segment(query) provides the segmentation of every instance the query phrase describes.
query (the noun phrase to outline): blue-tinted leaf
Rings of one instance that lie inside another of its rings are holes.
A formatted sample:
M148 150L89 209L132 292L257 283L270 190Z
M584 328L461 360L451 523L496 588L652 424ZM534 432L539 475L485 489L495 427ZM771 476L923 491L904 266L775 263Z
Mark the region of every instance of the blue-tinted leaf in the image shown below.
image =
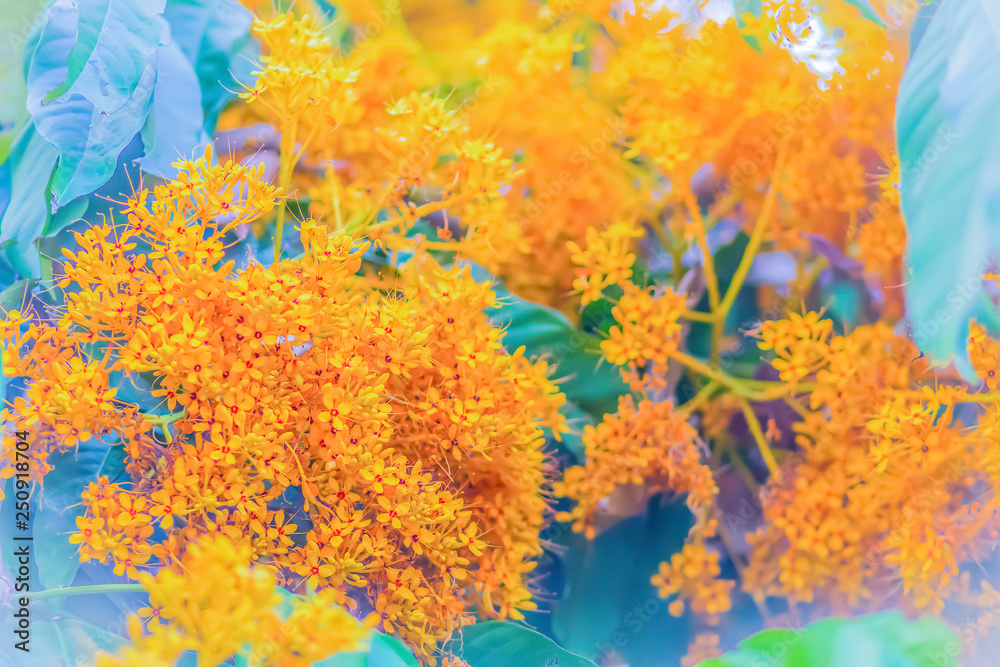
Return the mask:
M14 667L38 667L42 665L63 666L93 664L95 655L100 651L115 653L127 642L125 637L112 633L98 626L78 618L66 617L56 617L51 620L33 619L30 628L30 652L23 652L14 648L11 630L9 626L10 613L4 613L4 635L9 639L3 643L1 657L7 657Z
M466 626L460 630L456 639L449 643L447 649L452 652L473 667L507 667L515 664L521 667L548 667L552 665L563 667L595 667L593 662L563 649L549 638L527 627L509 622L488 621Z
M17 243L2 250L2 255L7 263L21 276L27 278L40 278L40 258L34 242L41 234L49 213L46 191L58 156L57 150L36 131L34 125L29 123L22 131L12 150L8 163L11 171L11 188L10 201L0 219L0 241L14 239Z
M293 611L296 600L301 599L301 596L285 589L280 587L276 589L281 597L281 601L276 609L277 614L281 620L285 620L290 616Z
M74 5L77 16L75 42L68 54L62 70L62 82L44 92L44 103L49 103L72 91L89 101L99 113L112 113L122 108L133 95L161 38L165 0L82 0L76 3L65 3L66 9L57 4L49 8L49 13L66 11ZM47 48L44 38L39 45L42 49Z
M53 468L52 474L46 476L44 488L37 496L37 505L33 515L33 530L38 576L43 588L48 589L70 584L80 566L77 545L70 543L69 536L77 530L76 517L84 515L85 509L80 503L82 492L99 477L109 456L115 447L122 447L117 442L113 446L92 437L76 448L52 454L48 461Z
M369 659L369 666L374 667L419 667L419 663L412 653L403 642L393 636L375 632L371 640Z
M74 200L65 206L61 207L54 213L48 217L47 221L42 230L42 236L51 236L56 234L64 228L81 219L86 213L90 203L90 197L84 196Z
M336 16L338 12L336 5L333 4L327 0L317 0L317 4L324 14L327 20L333 20Z
M249 32L253 16L236 0L168 0L164 16L170 24L172 37L194 68L200 84L202 108L207 131L213 130L219 113L227 102L244 86L253 82L252 70L259 57L259 47Z
M4 162L0 164L0 220L1 220L12 198L12 175L9 163ZM5 246L0 244L0 248L10 247L13 243L11 243ZM13 142L11 142L11 147L13 146Z
M710 253L715 256L718 251L732 242L740 233L740 222L733 218L724 218L707 231L705 240ZM703 255L700 245L694 245L682 255L682 266L689 267L701 264ZM670 259L669 254L663 259Z
M138 162L145 150L140 134L136 134L119 156L115 172L108 181L89 196L89 203L85 217L90 224L99 224L106 216L119 214L122 208L119 203L132 195L133 189L139 185L142 175ZM58 236L64 239L63 245L75 250L75 241L63 233ZM150 185L147 179L147 187Z
M680 549L693 522L690 511L680 501L661 506L659 497L653 497L644 515L625 518L590 541L579 534L573 534L564 548L563 560L567 569L567 584L563 597L556 602L552 617L552 627L559 645L580 655L598 662L615 652L629 664L640 665L678 664L685 651L684 643L663 642L663 637L685 636L690 629L690 618L675 618L668 613L668 601L660 598L650 579L657 571L659 564Z
M57 598L52 598L52 604L59 606L59 614L70 614L87 620L116 634L128 636L127 617L134 614L141 608L149 604L148 595L144 592L122 592L118 591L104 594L95 594ZM114 564L109 559L109 563L99 563L92 560L81 564L70 586L92 586L113 584L134 583L127 576L114 574Z
M834 330L839 334L851 331L860 325L878 319L877 312L874 306L872 293L864 279L847 277L843 274L828 268L823 270L815 281L808 297L808 303L815 304L816 308L824 308L826 317L834 321Z
M372 632L369 641L369 651L341 652L315 663L313 667L419 667L419 663L406 646L396 638L379 632ZM282 588L277 589L282 599L276 611L282 620L287 619L294 609L295 602L303 597Z
M917 47L940 4L941 0L925 0L925 4L921 5L912 24L910 36L910 57L914 53Z
M23 523L24 519L23 513L19 516L16 509L17 498L16 493L20 490L23 494L24 489L17 489L15 479L11 478L3 481L4 498L0 502L0 560L6 572L15 572L17 563L10 560L18 547L29 541L32 536L31 515L31 508L29 508L28 525L26 529ZM28 590L41 590L38 577L37 568L30 568L28 575ZM28 493L37 492L37 483L27 489ZM5 613L3 617L4 622L10 619L9 614Z
M926 616L913 620L906 619L901 612L896 611L870 615L862 626L869 633L877 637L884 643L890 646L915 667L922 667L930 659L934 660L935 667L949 667L956 664L955 656L959 653L960 644L954 631L938 618Z
M20 68L13 65L23 61L24 52L36 16L44 4L44 0L19 0L0 3L0 32L4 37L0 42L0 60L5 66L0 72L0 131L7 131L19 125L27 119L25 104L27 90L23 74ZM0 155L1 162L4 155Z
M369 654L364 652L356 651L358 652L340 652L323 660L314 663L313 667L375 667L369 663Z
M58 149L59 161L52 181L52 192L57 204L61 205L92 192L108 180L114 172L118 157L143 125L149 110L156 75L155 64L150 57L159 42L159 30L146 29L147 22L157 26L163 21L154 15L159 5L153 0L139 0L134 3L134 11L141 9L151 14L131 28L120 23L133 9L120 16L112 13L102 35L92 46L82 47L87 55L86 70L74 76L66 62L72 63L78 44L76 37L79 27L82 40L92 28L87 21L97 20L91 14L96 3L119 9L122 0L82 2L79 12L72 4L55 3L47 9L37 45L30 57L28 77L28 107L38 132ZM74 82L57 100L46 103L42 102L63 79ZM120 37L121 45L113 49L105 40ZM107 69L120 66L124 68L110 76ZM136 35L117 35L130 30Z
M990 267L990 260L1000 249L1000 120L997 115L1000 102L1000 4L978 0L945 0L937 10L903 76L897 103L897 140L902 169L901 195L908 236L908 260L911 276L907 276L905 296L912 332L920 348L936 361L946 362L954 356L959 369L970 380L974 378L966 347L969 318L981 303L981 277Z
M157 76L153 94L153 105L142 131L142 141L147 151L140 161L143 170L165 179L175 178L178 170L171 164L181 158L192 158L204 153L204 148L212 141L205 130L198 77L176 41L172 41L160 48L156 55Z

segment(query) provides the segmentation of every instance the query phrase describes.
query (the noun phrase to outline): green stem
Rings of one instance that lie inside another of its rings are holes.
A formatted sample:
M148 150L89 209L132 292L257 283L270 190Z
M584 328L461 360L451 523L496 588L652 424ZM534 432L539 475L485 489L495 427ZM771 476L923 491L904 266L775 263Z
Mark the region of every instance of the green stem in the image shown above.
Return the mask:
M144 419L154 425L165 425L173 423L181 419L185 416L185 411L183 410L178 412L165 415L156 415L140 414Z
M726 316L736 299L759 248L763 241L766 228L776 201L778 190L778 179L784 166L786 151L788 143L787 139L782 142L770 181L770 186L762 208L755 223L749 242L744 254L718 310L712 312L718 320L724 321Z
M763 459L772 477L777 477L779 474L779 466L763 432L759 421L754 413L749 401L742 397L738 397L737 400L748 424L749 429L755 440Z
M73 586L45 590L33 593L18 594L17 597L21 597L36 600L67 596L96 594L120 592L145 592L145 588L140 584L105 584L101 585Z
M277 264L280 260L284 221L286 213L292 174L295 162L294 148L298 124L297 120L292 120L282 126L282 132L280 152L279 183L283 198L276 215L276 225L274 243L274 257L273 264Z
M688 320L709 323L715 321L715 318L709 313L705 313L698 311L694 311L686 310L682 317Z
M185 411L183 410L178 412L165 415L150 415L142 414L141 416L153 425L162 427L166 443L169 444L173 441L169 429L169 425L179 420L185 416Z
M707 384L698 391L695 396L678 407L678 412L685 414L689 414L697 409L708 400L720 385L717 380L710 380Z
M712 363L717 363L719 358L719 345L723 334L724 314L719 316L720 299L719 283L714 265L714 259L707 242L707 227L696 199L692 192L686 192L685 197L685 203L695 231L698 245L702 253L702 266L704 271L709 301L710 311L713 315L712 328L712 339L710 357Z
M722 370L700 361L695 358L678 351L670 354L671 358L683 364L692 370L728 388L736 395L757 400L759 396L746 387L740 379L729 376Z

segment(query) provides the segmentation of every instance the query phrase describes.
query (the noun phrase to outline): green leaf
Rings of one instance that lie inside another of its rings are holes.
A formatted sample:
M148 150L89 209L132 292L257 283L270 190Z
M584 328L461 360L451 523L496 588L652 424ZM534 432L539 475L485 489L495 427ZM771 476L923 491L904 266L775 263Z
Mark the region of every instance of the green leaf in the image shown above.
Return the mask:
M698 667L748 667L765 664L771 667L882 667L888 665L895 667L924 667L932 664L938 667L954 667L960 647L957 636L941 619L925 617L912 621L906 619L900 611L864 615L853 619L829 618L810 624L801 630L773 629L762 631L741 642L737 649L717 658L701 662Z
M767 652L772 646L783 643L788 644L797 642L800 639L801 631L784 628L773 628L761 631L745 639L739 643L739 649L743 652Z
M871 5L869 0L843 0L847 3L859 9L863 17L875 23L884 28L888 27L885 21L882 19Z
M932 617L922 617L908 622L899 611L875 615L864 627L867 631L881 638L896 649L915 666L922 667L929 657L938 661L934 663L937 667L945 667L955 664L955 659L940 661L937 656L955 656L958 652L958 639L954 631L939 619Z
M824 272L816 282L809 295L807 303L814 304L817 309L821 307L825 309L824 318L833 321L835 334L841 335L871 321L875 316L871 294L867 285L863 279L856 279L834 276Z
M901 164L901 201L907 229L909 271L905 291L906 305L912 333L920 349L935 361L946 362L954 357L959 370L971 381L975 378L966 347L970 318L984 302L980 277L989 270L991 257L1000 251L1000 123L996 111L1000 106L1000 4L978 0L944 0L927 28L905 72L898 95L896 121L898 147Z
M165 0L80 0L76 5L77 20L76 40L67 56L62 82L45 93L43 104L48 104L71 91L86 98L101 113L111 113L122 108L132 96L160 40ZM44 38L38 48L47 48Z
M605 296L589 303L581 310L580 328L583 333L593 336L607 336L610 328L616 324L613 314L613 309L617 299L613 300Z
M59 160L51 190L57 204L62 205L93 191L109 180L116 168L118 157L143 125L149 111L156 74L155 64L151 57L159 44L163 0L88 0L79 4L79 9L70 3L55 3L48 7L41 22L37 44L28 59L28 107L38 132L58 149Z
M41 278L40 257L34 243L41 234L49 214L49 200L46 193L48 184L57 160L58 151L37 132L33 124L29 123L22 131L15 143L8 161L11 171L11 198L0 220L0 241L15 240L16 244L0 251L6 262L23 278Z
M458 637L447 645L446 650L452 652L473 667L507 667L515 664L521 667L548 667L555 665L562 667L595 667L593 662L561 648L549 638L527 627L509 622L488 621L466 626L460 630Z
M757 37L753 35L743 35L742 30L746 27L746 23L743 18L744 14L749 13L758 18L762 15L763 11L761 0L734 0L734 11L738 28L744 41L756 51L762 54L763 50Z
M11 130L0 133L0 164L3 164L9 156L18 133L14 130ZM0 204L0 214L1 216L6 205L6 201L2 204Z
M619 397L626 395L629 391L616 366L602 361L599 340L581 333L564 315L554 309L524 300L511 294L495 279L493 286L500 307L487 310L487 314L496 325L506 328L502 344L511 352L524 345L528 356L550 355L555 367L554 375L561 391L565 393L568 400L595 417L617 412ZM472 265L472 277L480 281L494 280L482 267Z
M772 647L770 651L761 651L767 655L775 656L781 653L781 646L787 646L787 664L791 667L797 665L816 665L831 664L830 659L832 655L838 632L844 625L844 619L832 618L819 621L808 627L806 632L796 635L795 639L788 642L783 641Z

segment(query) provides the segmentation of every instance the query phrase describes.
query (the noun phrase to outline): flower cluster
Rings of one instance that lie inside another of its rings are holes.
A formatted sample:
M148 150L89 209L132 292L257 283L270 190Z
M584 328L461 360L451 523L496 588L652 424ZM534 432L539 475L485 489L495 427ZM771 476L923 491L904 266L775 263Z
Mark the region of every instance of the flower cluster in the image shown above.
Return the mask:
M592 227L587 230L584 248L572 241L567 242L567 247L574 253L572 258L577 267L574 288L581 292L581 303L584 305L600 299L604 290L608 287L626 285L632 276L632 266L635 260L635 255L629 252L630 240L642 236L642 232L632 225L625 223L618 223L601 232Z
M49 283L52 299L31 299L5 315L4 377L18 377L25 388L0 415L7 425L0 476L47 482L52 456L98 444L121 451L126 465L121 476L99 477L82 492L83 512L70 539L82 560L107 563L122 577L144 582L152 605L131 621L132 647L99 665L171 664L183 650L198 649L207 665L240 655L248 664L305 665L362 644L372 628L399 636L424 664L465 665L444 651L461 626L485 619L521 619L537 606L534 571L544 551L540 532L553 517L590 538L654 498L669 503L681 495L695 522L678 553L657 554L659 573L643 572L676 616L691 612L701 626L684 666L719 653L724 615L750 595L768 624L776 597L790 618L894 607L941 613L948 605L996 608L987 577L973 594L969 568L1000 547L1000 342L974 324L968 342L972 366L984 387L932 369L910 337L901 334L906 243L892 107L907 56L906 23L891 1L762 0L760 15L707 19L705 3L688 3L683 17L660 0L336 2L334 29L300 7L278 13L268 2L249 0L261 63L238 99L221 113L217 137L229 136L230 154L179 161L177 177L133 193L114 216L75 235ZM473 262L604 356L572 350L576 369L611 363L610 412L569 404L560 389L590 377L559 377L560 351L540 360L527 348L505 347L505 332L485 314L503 305L466 265ZM561 472L546 443L568 431L566 415L587 408L582 457ZM835 41L837 63L801 62L804 41ZM273 262L244 261L234 250L274 242ZM755 508L751 526L733 521L733 506ZM279 588L305 595L291 610ZM863 17L872 12L892 18L889 29Z
M558 410L564 399L547 377L547 366L504 351L501 331L491 326L482 310L494 304L493 292L457 268L444 270L423 254L386 289L373 288L360 273L365 247L308 221L301 226L305 255L267 268L254 264L239 272L225 258L223 233L269 209L276 192L259 179L260 172L231 163L213 164L208 156L182 166L180 177L128 201L127 224L94 228L78 238L82 251L66 255L66 305L55 319L32 326L20 343L35 342L29 353L7 362L16 374L34 379L29 402L15 404L13 419L32 425L36 457L73 446L81 433L116 434L125 449L129 482L98 481L83 495L87 513L78 520L81 559L112 560L118 572L134 578L150 565L169 566L202 534L225 535L286 581L325 590L338 604L372 606L384 631L395 631L428 659L448 630L471 620L470 609L498 618L517 618L533 605L526 578L541 550L538 534L547 513L543 427L566 428ZM112 375L128 377L173 414L144 414L105 389Z
M710 469L702 463L700 449L696 441L697 433L674 408L670 402L655 403L647 399L636 405L627 397L622 399L617 415L608 415L598 426L586 426L583 435L587 459L585 465L567 468L563 480L554 485L556 495L572 498L576 503L572 510L556 516L559 520L572 521L576 530L584 530L591 537L595 534L594 519L599 503L622 485L643 485L651 493L663 490L689 494L689 502L693 505L708 506L717 490Z
M797 340L779 343L777 335L766 345L788 351L783 358L809 357L808 373L813 385L809 407L795 427L801 454L768 483L763 506L766 526L750 537L753 547L744 587L757 596L780 595L796 601L823 600L834 611L880 606L890 602L941 611L946 601L961 591L950 585L963 562L973 562L993 548L996 541L996 456L988 441L996 405L990 404L979 429L967 432L954 423L956 405L973 397L955 387L910 389L912 382L927 379L928 370L911 340L893 334L884 324L862 327L849 334L818 342L814 327L803 327L801 319L774 326ZM807 376L797 372L787 379L793 383Z
M717 578L721 572L719 564L719 553L707 550L704 544L688 543L681 551L674 554L669 563L661 563L659 573L652 577L651 583L659 588L660 597L665 598L678 595L669 607L670 614L680 616L684 610L685 600L689 603L694 612L708 617L710 623L718 623L718 615L727 611L731 607L730 592L736 582Z
M601 348L610 362L620 366L643 367L649 364L658 369L664 369L671 353L676 351L679 343L682 326L679 320L685 309L686 297L669 289L658 295L626 282L623 294L612 311L616 324L610 328L608 339L601 343Z
M279 616L276 609L282 601L273 573L267 569L250 565L251 548L247 546L237 547L225 536L209 535L185 549L175 568L163 569L154 576L143 572L141 580L149 595L151 607L140 611L140 616L150 617L149 635L144 635L138 615L129 618L133 643L119 655L99 654L96 667L122 667L142 665L174 665L184 650L198 650L200 659L209 664L217 664L238 653L248 655L252 664L291 667L306 667L337 652L357 650L363 645L371 623L361 623L332 603L331 596L323 592L305 600L293 603L289 612Z

